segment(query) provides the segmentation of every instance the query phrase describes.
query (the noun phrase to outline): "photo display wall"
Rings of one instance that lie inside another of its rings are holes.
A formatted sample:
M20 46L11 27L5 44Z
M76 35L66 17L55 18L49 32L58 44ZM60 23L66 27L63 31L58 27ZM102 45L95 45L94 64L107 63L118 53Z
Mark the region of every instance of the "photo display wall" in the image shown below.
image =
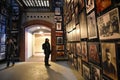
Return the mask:
M116 0L74 0L65 0L65 6L63 10L65 11L66 15L64 15L64 20L69 19L66 21L64 21L64 26L66 30L66 38L67 42L65 48L67 52L68 58L69 63L82 75L85 80L120 80L120 59L119 55L120 51L120 18L120 1Z

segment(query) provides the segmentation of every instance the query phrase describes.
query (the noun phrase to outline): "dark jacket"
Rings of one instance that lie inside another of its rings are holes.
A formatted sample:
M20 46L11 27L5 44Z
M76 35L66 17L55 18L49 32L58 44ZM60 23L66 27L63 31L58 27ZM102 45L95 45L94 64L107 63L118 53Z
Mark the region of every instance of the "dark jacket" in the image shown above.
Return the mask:
M50 54L51 53L50 46L49 42L45 42L42 46L44 50L45 55L46 54Z

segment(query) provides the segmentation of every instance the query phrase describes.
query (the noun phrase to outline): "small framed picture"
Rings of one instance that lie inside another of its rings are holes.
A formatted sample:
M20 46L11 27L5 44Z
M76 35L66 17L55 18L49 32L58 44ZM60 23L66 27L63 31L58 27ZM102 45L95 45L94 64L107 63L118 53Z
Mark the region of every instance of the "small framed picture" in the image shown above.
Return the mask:
M56 30L62 30L62 22L57 22L56 25Z
M60 15L61 13L60 7L56 7L55 10L55 15Z
M81 55L81 44L80 43L76 43L76 51L77 55Z
M79 12L82 10L85 5L84 0L78 0L79 8Z
M63 37L61 36L57 36L57 44L63 44Z
M56 50L64 50L64 45L57 45L56 48Z
M78 57L78 70L81 75L82 75L82 61L81 57Z
M55 16L54 18L55 22L60 21L62 21L62 16L60 14L59 16Z
M92 9L94 9L95 4L94 6L94 0L85 0L86 4L86 10L88 14Z

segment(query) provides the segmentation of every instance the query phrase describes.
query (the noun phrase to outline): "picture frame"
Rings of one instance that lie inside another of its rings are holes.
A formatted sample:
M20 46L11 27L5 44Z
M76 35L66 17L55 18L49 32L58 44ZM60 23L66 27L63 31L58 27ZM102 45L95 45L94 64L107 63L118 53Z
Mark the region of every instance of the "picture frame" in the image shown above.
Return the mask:
M77 44L76 42L76 51L77 55L81 56L81 45L79 41Z
M60 7L56 7L55 10L55 15L61 15L61 12Z
M83 69L82 68L83 74L83 78L86 80L90 80L90 68L85 64L84 63L82 67Z
M61 51L59 50L64 50L64 45L57 45L56 48L56 50Z
M82 41L81 44L81 48L82 60L86 62L88 62L88 55L87 42L86 41Z
M119 17L119 13L118 8L115 8L111 10L97 18L97 22L98 26L99 36L100 40L104 40L119 39L120 37L120 30Z
M57 58L64 58L65 54L64 51L57 51Z
M101 80L101 69L97 67L94 65L92 65L91 68L91 80Z
M56 44L63 44L63 38L64 37L60 36L55 37L57 38L56 42L58 43Z
M81 37L80 26L78 23L76 26L76 31L75 29L76 33L76 41L80 41L81 39Z
M81 57L78 57L78 71L82 76L82 61Z
M85 0L86 4L86 12L89 13L93 8L94 10L95 5L94 0Z
M6 45L0 45L0 52L5 52L6 48Z
M5 52L1 52L0 55L0 60L6 59L5 58Z
M106 0L100 1L102 0L96 0L96 3L97 13L99 13L108 8L112 3L112 1L110 0Z
M79 12L84 8L85 4L84 0L78 0L79 10Z
M92 39L97 38L97 31L96 20L95 11L91 12L87 17L87 21L88 31L88 35L89 39Z
M102 42L101 44L102 54L102 62L103 74L111 78L111 79L118 80L117 77L118 79L117 75L117 71L116 58L116 47L115 43L106 42ZM108 64L109 61L110 66L106 65Z
M87 33L88 35L87 30L87 24L86 26L87 22L86 17L85 10L84 10L80 13L79 18L79 22L80 28L80 32L81 36L80 34L81 38L82 39L88 38L88 37Z
M63 31L56 31L56 36L63 36Z
M62 22L57 22L56 25L56 30L62 30Z
M1 44L5 44L6 38L6 34L0 34L0 42Z
M60 15L56 15L54 18L55 22L61 22L62 20L62 16Z
M88 42L88 51L89 57L89 61L95 64L100 65L101 61L100 57L99 44L98 42Z

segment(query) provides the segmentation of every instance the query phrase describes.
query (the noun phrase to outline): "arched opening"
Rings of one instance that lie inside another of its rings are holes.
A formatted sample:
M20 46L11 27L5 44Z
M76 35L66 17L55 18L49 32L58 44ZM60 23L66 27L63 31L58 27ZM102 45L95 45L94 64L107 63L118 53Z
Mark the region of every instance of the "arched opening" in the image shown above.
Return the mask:
M22 26L25 28L22 29L21 36L21 40L19 41L21 41L20 45L21 43L20 48L20 59L21 61L25 61L26 59L32 55L33 55L32 52L35 51L31 48L33 47L26 47L31 45L33 44L29 44L27 43L31 43L33 38L33 34L32 31L29 31L35 29L36 28L35 25L45 26L43 27L46 28L46 30L49 29L51 34L50 36L51 40L50 38L51 42L49 43L51 43L51 47L52 51L51 56L51 61L55 61L56 54L55 56L56 50L55 51L56 47L55 45L56 45L55 41L56 43L55 39L56 40L54 33L55 35L55 29L53 24L46 21L40 20L33 20L28 22L27 22ZM37 32L37 28L36 31L34 32ZM30 54L25 54L28 53ZM34 29L31 29L32 28ZM27 37L28 36L30 37Z

